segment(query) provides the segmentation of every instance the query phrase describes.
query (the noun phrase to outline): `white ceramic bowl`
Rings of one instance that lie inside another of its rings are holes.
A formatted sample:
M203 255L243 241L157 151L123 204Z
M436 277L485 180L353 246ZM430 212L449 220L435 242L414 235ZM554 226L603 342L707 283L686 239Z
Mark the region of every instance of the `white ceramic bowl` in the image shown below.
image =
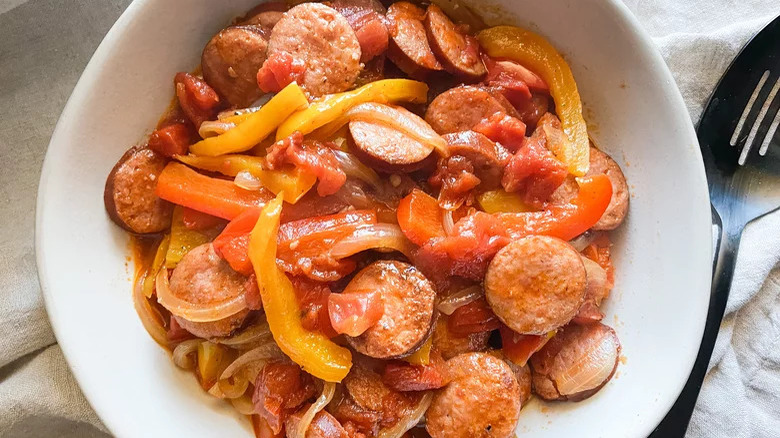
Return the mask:
M166 352L148 336L137 317L131 301L131 268L127 235L107 218L103 205L104 180L117 159L130 146L145 138L172 97L172 78L175 72L190 70L199 63L200 51L211 35L258 0L137 0L127 9L103 41L82 76L60 118L49 147L40 184L37 209L36 242L39 275L52 325L67 359L87 398L110 430L119 437L251 437L251 427L226 404L205 395L192 376L175 368ZM605 322L617 329L625 356L612 383L586 402L545 405L536 401L522 411L518 436L645 437L673 403L689 373L698 348L707 311L711 266L710 214L706 182L697 141L680 94L664 62L627 8L615 0L502 0L499 9L475 1L491 24L507 23L529 26L547 36L569 61L579 85L593 137L623 166L632 194L629 218L617 235L615 254L617 269L616 286L607 306Z

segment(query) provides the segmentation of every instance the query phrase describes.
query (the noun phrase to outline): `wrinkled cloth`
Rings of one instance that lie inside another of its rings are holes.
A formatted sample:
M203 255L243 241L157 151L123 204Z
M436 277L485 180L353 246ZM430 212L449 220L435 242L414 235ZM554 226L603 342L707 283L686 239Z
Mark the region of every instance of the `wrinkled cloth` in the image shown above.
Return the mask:
M35 199L40 169L50 135L69 94L98 43L131 0L0 0L0 160L6 170L0 174L0 328L0 437L109 437L80 391L65 362L48 323L36 276L33 243ZM744 237L728 308L705 384L687 436L691 437L780 437L780 329L780 232L780 215L774 214L749 227ZM780 12L777 0L623 0L650 33L670 67L686 101L693 123L697 122L713 87L743 44Z

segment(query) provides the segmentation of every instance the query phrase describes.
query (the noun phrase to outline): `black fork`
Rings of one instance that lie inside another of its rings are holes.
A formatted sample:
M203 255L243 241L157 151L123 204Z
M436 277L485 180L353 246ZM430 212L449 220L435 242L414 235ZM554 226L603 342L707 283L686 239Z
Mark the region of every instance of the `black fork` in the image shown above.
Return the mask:
M653 438L681 437L685 435L709 363L726 306L742 233L746 224L780 208L780 137L777 133L780 120L780 16L770 23L745 46L725 74L710 99L697 130L709 185L712 206L713 222L719 232L715 253L712 289L707 320L701 346L691 374L682 392L670 411L652 434Z

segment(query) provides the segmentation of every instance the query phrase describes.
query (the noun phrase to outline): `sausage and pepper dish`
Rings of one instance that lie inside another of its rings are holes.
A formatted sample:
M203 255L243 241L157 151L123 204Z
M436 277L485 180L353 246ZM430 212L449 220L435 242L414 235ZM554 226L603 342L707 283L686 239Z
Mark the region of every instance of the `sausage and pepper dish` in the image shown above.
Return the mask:
M257 437L510 437L531 394L546 400L580 401L599 391L615 373L621 348L614 330L603 324L601 306L614 285L609 232L622 224L630 202L626 180L617 163L590 143L577 87L568 64L548 41L533 32L513 26L486 27L476 15L447 1L381 3L377 0L333 0L325 2L264 2L214 35L203 50L199 69L174 75L174 102L147 140L125 152L107 178L104 201L110 218L133 235L137 272L133 296L140 319L153 338L171 351L175 365L193 371L204 389L250 417Z

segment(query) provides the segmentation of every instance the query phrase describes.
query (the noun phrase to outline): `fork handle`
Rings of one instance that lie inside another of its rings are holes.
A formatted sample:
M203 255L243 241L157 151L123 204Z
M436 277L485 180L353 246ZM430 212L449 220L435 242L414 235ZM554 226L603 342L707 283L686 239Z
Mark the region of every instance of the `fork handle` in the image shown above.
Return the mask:
M743 226L729 224L723 222L717 212L713 208L713 223L720 228L719 238L716 243L715 250L716 257L713 263L713 282L707 319L701 345L690 376L677 400L669 412L650 436L651 438L684 437L694 410L699 393L708 368L726 306L736 263Z

